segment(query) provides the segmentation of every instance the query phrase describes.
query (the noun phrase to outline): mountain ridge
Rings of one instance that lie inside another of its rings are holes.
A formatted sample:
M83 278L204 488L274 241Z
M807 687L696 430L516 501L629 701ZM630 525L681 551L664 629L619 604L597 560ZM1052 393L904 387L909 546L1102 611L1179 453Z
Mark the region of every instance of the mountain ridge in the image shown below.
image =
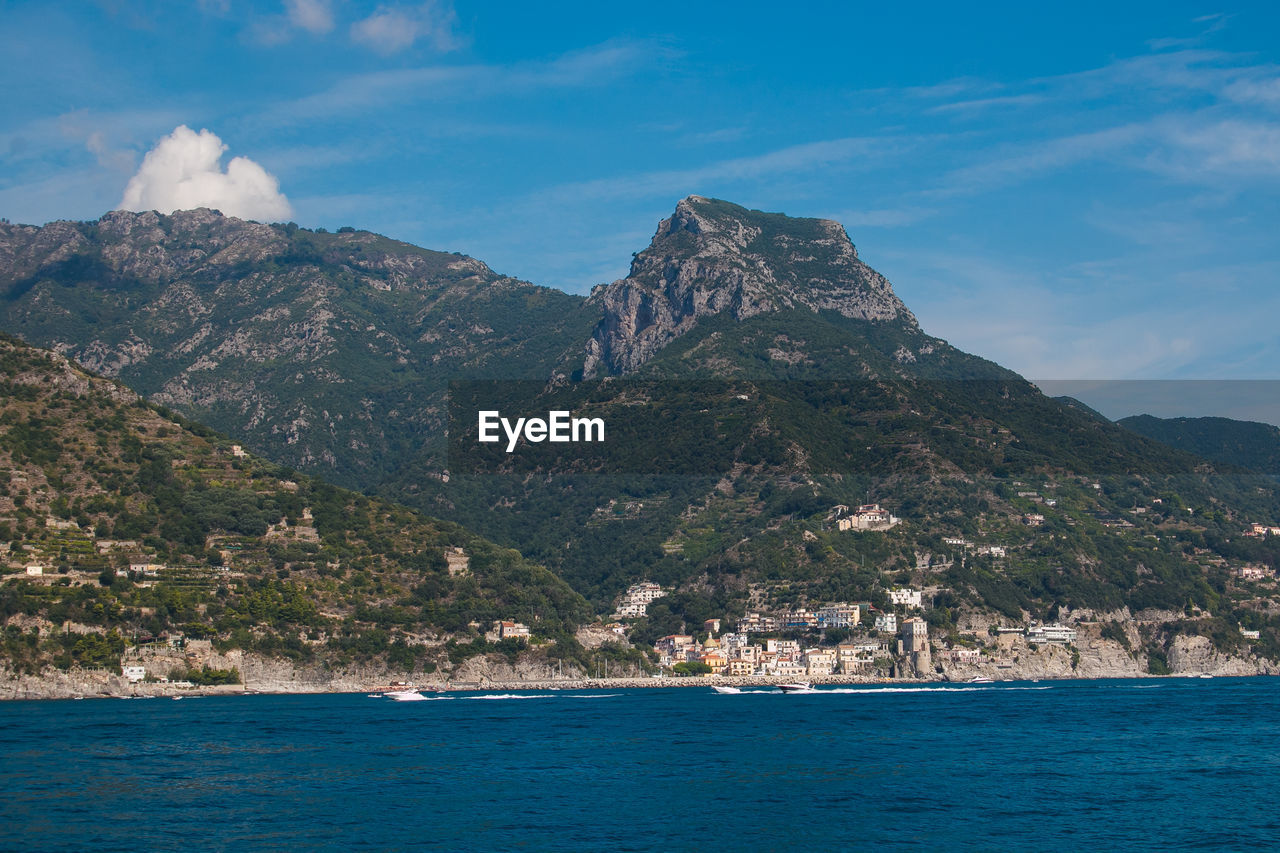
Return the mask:
M143 214L111 216L107 226L59 225L53 235L80 234L71 250L32 231L0 248L0 257L25 258L0 269L0 324L81 358L118 357L119 375L284 463L327 475L468 526L545 564L602 612L630 583L649 578L674 591L632 635L681 632L711 617L737 618L750 607L797 607L834 600L878 600L891 585L931 585L947 591L930 624L952 643L1003 620L1046 620L1063 613L1160 614L1142 639L1158 654L1180 612L1190 620L1181 630L1215 635L1224 647L1241 648L1240 623L1258 624L1264 649L1280 650L1280 623L1246 605L1226 566L1278 560L1272 542L1239 539L1248 522L1280 513L1274 486L1221 477L1215 467L1048 398L1014 372L927 335L884 280L862 264L843 229L834 223L749 211L726 202L692 197L681 202L624 278L584 299L498 276L478 261L406 246L363 232L312 232L287 225L230 225L208 211L175 219ZM500 380L496 407L526 414L583 403L620 426L642 401L650 407L644 431L612 430L611 448L624 458L680 450L688 476L664 470L584 471L574 456L477 475L450 470L447 448L449 380ZM854 535L832 527L831 508L881 502L905 521L893 531ZM988 550L971 558L942 561L957 540ZM681 394L681 383L714 378L711 391ZM146 240L119 233L127 217L152 234ZM218 266L205 259L229 250L238 260ZM201 227L221 235L202 245Z

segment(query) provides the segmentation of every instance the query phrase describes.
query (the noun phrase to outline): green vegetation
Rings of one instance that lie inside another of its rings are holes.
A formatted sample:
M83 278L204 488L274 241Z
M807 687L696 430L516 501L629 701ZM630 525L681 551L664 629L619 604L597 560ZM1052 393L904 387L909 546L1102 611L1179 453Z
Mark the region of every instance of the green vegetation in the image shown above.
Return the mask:
M1275 477L1280 475L1280 428L1270 424L1215 417L1161 419L1147 414L1120 419L1117 423L1125 428L1171 447L1186 451L1215 462L1236 466Z
M126 644L211 642L218 651L238 649L305 662L379 662L408 671L438 667L446 637L475 638L473 653L515 654L509 642L490 649L479 634L500 617L530 624L536 642L562 641L591 614L585 602L550 572L451 523L431 520L398 506L352 493L234 451L228 441L204 429L197 434L146 403L130 401L117 386L61 365L47 354L0 339L0 379L6 391L0 406L0 522L8 552L45 569L35 578L14 564L0 586L0 618L6 625L2 657L18 671L33 672L46 666L117 669ZM443 554L462 547L469 563L462 574L450 575ZM210 670L191 675L199 683L228 683L229 675Z
M331 666L370 660L422 672L476 655L540 657L590 670L593 659L572 634L638 579L673 590L630 627L637 644L757 610L857 599L886 609L885 590L898 585L938 587L929 627L951 638L969 614L999 621L1051 620L1064 610L1145 613L1169 632L1203 633L1219 648L1244 653L1239 625L1262 634L1246 648L1276 657L1280 647L1275 584L1239 578L1240 565L1280 569L1280 537L1243 537L1250 521L1280 522L1280 491L1273 480L1225 469L1115 426L1083 407L1050 400L1014 373L927 336L906 318L878 323L798 307L736 319L729 311L703 319L632 374L593 384L558 381L583 373L584 348L604 303L506 279L466 256L423 250L349 227L332 234L190 212L168 215L111 213L98 223L60 224L68 249L51 261L26 230L0 229L13 261L0 271L0 324L41 344L54 344L182 410L184 417L150 407L61 363L8 344L0 354L0 471L0 541L10 542L10 573L39 560L46 574L0 584L0 614L27 627L4 638L14 666L81 665L110 655L65 639L87 626L104 637L177 638ZM465 395L457 380L530 379L501 386L503 408L587 410L610 424L607 445L589 452L467 458L442 441L450 405ZM826 239L827 226L709 200L700 213L750 234L749 245L791 287L823 288L852 269ZM829 509L878 501L904 521L890 531L839 532ZM648 274L699 245L695 234L682 230L638 264ZM483 634L500 617L531 626L529 648L496 645ZM279 464L234 455L226 438L183 417L204 420ZM470 570L450 575L442 554L464 547ZM295 468L368 491L357 495L295 472ZM1162 666L1152 636L1132 650ZM1119 643L1130 642L1121 625L1103 625Z

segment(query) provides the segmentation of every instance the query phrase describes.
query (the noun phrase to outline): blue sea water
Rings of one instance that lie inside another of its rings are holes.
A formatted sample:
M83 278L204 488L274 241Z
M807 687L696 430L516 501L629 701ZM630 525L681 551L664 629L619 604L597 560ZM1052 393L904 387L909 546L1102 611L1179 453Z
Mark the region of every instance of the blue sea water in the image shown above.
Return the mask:
M765 691L721 696L706 688L447 695L434 701L398 702L359 695L193 697L182 699L14 702L0 704L0 848L7 850L714 850L871 849L1018 850L1247 850L1280 848L1280 819L1273 806L1280 782L1280 679L1216 678L845 688L794 696Z

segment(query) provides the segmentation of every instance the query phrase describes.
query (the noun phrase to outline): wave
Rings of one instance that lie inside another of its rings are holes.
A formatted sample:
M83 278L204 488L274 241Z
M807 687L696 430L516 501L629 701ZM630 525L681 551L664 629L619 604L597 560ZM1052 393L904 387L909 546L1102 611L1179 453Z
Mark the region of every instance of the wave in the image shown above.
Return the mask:
M1051 685L1028 687L996 687L990 684L956 687L883 687L816 689L810 692L814 694L834 693L843 694L911 693L943 692L948 693L989 691L994 688L1003 692L1012 691L1039 691L1053 689Z
M541 699L552 698L551 694L518 694L507 693L503 694L487 694L464 697L473 700L497 700L520 699Z

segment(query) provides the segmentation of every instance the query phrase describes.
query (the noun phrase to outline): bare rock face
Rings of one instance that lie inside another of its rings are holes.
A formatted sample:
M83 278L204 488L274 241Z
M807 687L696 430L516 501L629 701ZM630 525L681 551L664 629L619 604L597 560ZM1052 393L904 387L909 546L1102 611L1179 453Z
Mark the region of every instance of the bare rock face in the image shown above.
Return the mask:
M601 301L604 315L587 346L584 376L631 372L646 362L668 343L691 330L702 318L727 313L740 321L759 314L801 307L814 311L834 311L846 317L881 323L895 322L918 330L917 320L895 294L885 278L860 261L855 248L842 226L831 220L793 218L754 211L721 201L691 195L679 203L673 216L661 222L650 246L634 258L630 275L604 288L593 297Z
M1167 651L1169 667L1176 674L1240 675L1269 674L1274 672L1274 664L1260 660L1228 655L1216 650L1208 637L1179 635L1172 640Z

